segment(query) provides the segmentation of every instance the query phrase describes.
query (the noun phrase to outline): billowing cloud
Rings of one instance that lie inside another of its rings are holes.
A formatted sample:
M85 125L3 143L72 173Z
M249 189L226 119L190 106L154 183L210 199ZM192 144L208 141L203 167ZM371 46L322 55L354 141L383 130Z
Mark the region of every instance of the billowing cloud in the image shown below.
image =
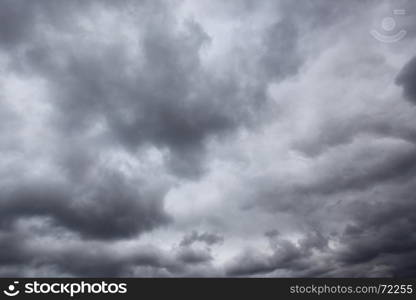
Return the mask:
M414 4L407 1L358 1L302 0L302 5L291 1L163 1L38 1L2 0L0 6L0 276L326 276L382 276L415 277L415 240L414 195L416 169L415 72ZM383 17L395 17L397 30L406 29L406 36L396 43L384 44L371 36L370 31L376 30L385 35L394 33L383 28ZM406 9L407 16L394 15L394 9Z

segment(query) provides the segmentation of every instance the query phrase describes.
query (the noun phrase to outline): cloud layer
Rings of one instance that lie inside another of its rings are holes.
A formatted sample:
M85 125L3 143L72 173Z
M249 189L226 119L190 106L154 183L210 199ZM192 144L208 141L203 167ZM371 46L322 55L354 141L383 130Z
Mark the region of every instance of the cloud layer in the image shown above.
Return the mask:
M1 0L0 8L0 276L253 276L362 277L383 276L414 277L416 252L415 186L416 182L416 61L413 14L416 10L410 1L358 1L302 0L302 5L289 1L162 1L47 1ZM395 16L397 26L406 29L407 35L397 43L385 44L373 38L369 32L375 30L387 35L381 21L395 9L406 9L406 16Z

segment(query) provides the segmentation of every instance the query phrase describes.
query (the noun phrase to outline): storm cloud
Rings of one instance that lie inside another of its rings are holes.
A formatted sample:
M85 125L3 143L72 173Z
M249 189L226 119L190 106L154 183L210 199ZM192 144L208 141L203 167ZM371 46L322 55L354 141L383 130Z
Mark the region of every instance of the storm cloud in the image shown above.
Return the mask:
M416 182L416 76L414 4L409 1L355 1L305 0L298 2L282 0L247 1L129 0L53 1L0 0L0 276L73 276L220 277L224 276L297 277L414 277L416 252L415 186ZM396 30L405 30L405 37L393 43L384 43L369 34L375 30L384 35L394 34L382 26L385 17L395 17ZM394 15L394 9L406 9L406 15Z
M416 58L413 58L412 60L407 63L399 75L396 81L398 85L403 86L404 92L405 95L407 99L413 103L416 101L416 84L415 80L416 76Z

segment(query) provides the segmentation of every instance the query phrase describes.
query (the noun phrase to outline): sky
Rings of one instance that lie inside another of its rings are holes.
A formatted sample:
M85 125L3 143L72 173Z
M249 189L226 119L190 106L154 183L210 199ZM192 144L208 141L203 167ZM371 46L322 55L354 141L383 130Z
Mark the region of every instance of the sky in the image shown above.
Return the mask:
M0 0L0 277L8 277L313 277L416 277L416 60L416 5L415 1L251 0L124 0L118 1Z

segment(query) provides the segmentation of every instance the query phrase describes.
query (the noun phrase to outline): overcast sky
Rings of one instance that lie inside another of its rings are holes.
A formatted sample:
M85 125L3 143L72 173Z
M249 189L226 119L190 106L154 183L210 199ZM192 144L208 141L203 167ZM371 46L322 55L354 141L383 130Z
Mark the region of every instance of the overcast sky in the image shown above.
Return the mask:
M0 0L0 276L230 276L329 277L416 276L416 5L415 1L273 0L160 0L114 1Z

